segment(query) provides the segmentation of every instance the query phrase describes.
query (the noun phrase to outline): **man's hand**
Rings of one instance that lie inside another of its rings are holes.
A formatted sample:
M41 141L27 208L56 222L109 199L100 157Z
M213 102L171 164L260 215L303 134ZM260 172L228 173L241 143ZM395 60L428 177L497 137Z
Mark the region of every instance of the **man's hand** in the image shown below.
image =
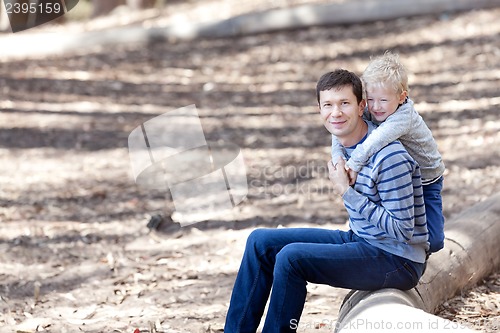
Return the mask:
M334 192L341 196L348 190L349 186L349 177L347 172L345 168L345 162L343 158L339 158L338 162L334 164L330 159L328 164L329 174L329 178L334 185Z
M355 184L357 177L358 173L355 171L346 166L345 167L345 168L347 172L349 179L349 185L351 186Z

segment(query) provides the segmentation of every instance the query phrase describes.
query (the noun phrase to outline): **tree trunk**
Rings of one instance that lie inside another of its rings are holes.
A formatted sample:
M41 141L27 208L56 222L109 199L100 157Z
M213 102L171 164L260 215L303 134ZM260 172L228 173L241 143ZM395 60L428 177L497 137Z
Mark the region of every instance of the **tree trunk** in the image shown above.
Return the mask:
M477 204L466 210L458 217L445 223L445 248L431 256L425 273L416 289L421 296L425 306L424 310L432 312L442 303L455 295L460 291L476 284L489 274L500 268L500 193L482 202Z
M349 332L349 328L362 328L357 324L372 325L380 325L384 320L387 325L396 327L397 323L421 323L414 326L420 328L419 332L436 331L437 328L444 330L448 327L452 332L460 329L459 325L431 315L438 306L464 289L469 288L500 267L500 193L462 212L461 216L446 222L445 229L445 248L430 257L425 273L417 287L409 291L401 291L393 289L382 289L374 292L360 291L354 291L349 294L344 301L339 312L337 331L344 333Z

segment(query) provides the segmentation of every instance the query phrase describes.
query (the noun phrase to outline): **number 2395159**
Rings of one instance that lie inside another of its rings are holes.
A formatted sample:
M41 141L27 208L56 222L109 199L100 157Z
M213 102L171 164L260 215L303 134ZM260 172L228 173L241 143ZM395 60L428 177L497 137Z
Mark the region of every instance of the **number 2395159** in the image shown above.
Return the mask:
M56 14L60 13L62 9L61 4L56 2L54 3L49 2L41 3L29 3L25 2L23 3L5 3L5 6L7 14L47 14L56 13Z

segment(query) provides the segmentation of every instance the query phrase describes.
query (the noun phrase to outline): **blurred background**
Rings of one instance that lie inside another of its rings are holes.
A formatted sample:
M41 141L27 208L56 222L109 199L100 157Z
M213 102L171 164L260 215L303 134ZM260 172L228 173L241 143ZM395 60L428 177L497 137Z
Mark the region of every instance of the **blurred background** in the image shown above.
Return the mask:
M230 292L248 233L256 227L300 226L345 227L347 215L341 201L331 193L327 173L330 139L317 113L315 82L325 72L341 67L361 74L371 57L389 50L399 53L410 74L410 96L434 135L447 168L443 196L445 217L451 220L467 208L500 191L500 7L492 1L471 1L467 8L457 8L453 1L427 1L421 5L402 4L394 0L362 1L349 0L292 0L82 1L63 18L13 35L3 10L0 38L0 257L0 325L20 331L72 331L77 327L87 332L118 331L221 332ZM225 217L203 221L173 234L153 232L146 225L158 213L167 220L175 210L167 191L149 191L137 188L131 175L127 138L132 130L152 117L195 103L207 140L234 143L242 149L249 183L248 198ZM498 272L489 277L489 285L442 308L442 316L452 316L480 329L500 316ZM303 322L335 317L344 292L311 285Z

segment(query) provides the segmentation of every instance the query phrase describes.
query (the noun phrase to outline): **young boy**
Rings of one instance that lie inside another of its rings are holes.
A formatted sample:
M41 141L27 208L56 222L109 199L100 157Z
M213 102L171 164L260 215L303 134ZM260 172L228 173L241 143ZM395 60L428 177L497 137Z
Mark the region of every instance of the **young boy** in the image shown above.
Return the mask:
M384 55L374 58L367 67L361 77L366 94L367 106L364 112L364 117L379 125L362 144L356 147L346 164L346 168L353 183L362 167L368 163L370 158L389 143L399 139L410 154L419 164L421 169L424 199L429 232L430 253L439 251L444 245L444 218L442 212L442 203L441 192L443 184L443 175L445 167L431 132L420 115L414 109L413 102L408 96L408 78L406 70L399 60L398 55L386 51ZM336 137L332 135L332 161L337 162L342 155L342 148Z

